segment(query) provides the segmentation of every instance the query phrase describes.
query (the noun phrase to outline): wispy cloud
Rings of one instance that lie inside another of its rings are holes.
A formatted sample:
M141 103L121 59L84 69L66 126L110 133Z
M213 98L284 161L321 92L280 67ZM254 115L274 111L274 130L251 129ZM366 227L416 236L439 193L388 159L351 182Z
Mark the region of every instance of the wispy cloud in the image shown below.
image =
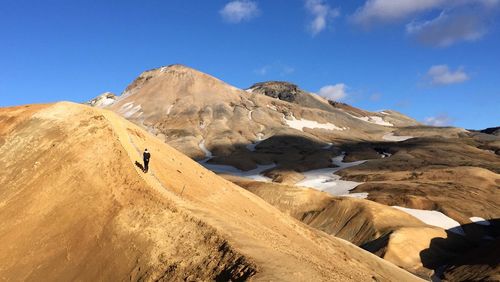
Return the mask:
M237 0L227 3L219 12L224 20L230 23L239 23L243 21L247 21L260 15L260 11L256 2L248 0Z
M312 20L308 23L308 28L312 35L315 36L326 28L330 20L334 19L340 15L340 10L337 8L331 8L325 0L306 0L305 5L307 12L312 16Z
M353 20L357 23L366 25L383 22L390 22L404 19L417 13L422 12L442 6L449 1L443 0L422 0L418 1L412 0L368 0L362 7L357 9L353 16Z
M429 117L425 118L424 123L425 124L433 126L449 126L455 120L446 114L440 114L440 115L433 117Z
M341 83L337 83L339 84L331 85L327 85L323 87L319 90L317 94L325 98L330 100L339 101L345 99L348 95L347 91L348 87L345 84Z
M271 66L267 65L265 66L264 66L255 70L254 72L259 75L262 75L263 76L268 74L270 69L270 67Z
M420 42L424 44L433 46L446 47L461 41L472 41L477 40L484 36L488 32L488 28L491 24L491 20L496 14L500 5L500 0L400 0L396 1L392 0L367 0L351 17L354 22L365 27L370 27L382 23L406 22L406 30L407 34L415 38ZM429 17L430 12L440 12L437 17Z
M480 14L466 12L458 13L452 13L442 12L437 18L422 22L412 22L406 25L406 30L408 34L413 36L420 42L427 45L442 47L446 47L461 41L474 41L479 39L484 36L487 32L486 24L483 18Z
M372 93L374 94L370 95L369 99L372 101L376 102L380 100L381 100L382 96L382 94L378 93Z
M292 67L288 65L280 63L275 63L273 64L265 65L253 71L258 75L264 76L269 75L273 75L286 76L291 74L295 72L295 68Z
M445 85L461 83L469 80L469 76L461 66L454 71L450 70L450 68L446 65L435 65L430 68L425 76L431 85Z

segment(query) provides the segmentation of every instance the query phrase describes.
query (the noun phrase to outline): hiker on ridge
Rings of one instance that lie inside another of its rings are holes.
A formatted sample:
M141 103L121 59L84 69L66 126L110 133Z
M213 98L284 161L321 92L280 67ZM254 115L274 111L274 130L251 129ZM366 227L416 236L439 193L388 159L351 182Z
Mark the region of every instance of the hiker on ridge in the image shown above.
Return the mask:
M144 151L143 155L144 167L144 172L147 173L149 168L149 163L151 155L148 150L147 147Z

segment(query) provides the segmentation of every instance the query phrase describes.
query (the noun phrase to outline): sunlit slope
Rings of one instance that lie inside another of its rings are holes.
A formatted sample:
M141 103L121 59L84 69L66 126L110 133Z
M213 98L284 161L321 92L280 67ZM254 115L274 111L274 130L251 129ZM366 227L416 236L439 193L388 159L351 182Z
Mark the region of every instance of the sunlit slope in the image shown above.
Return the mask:
M367 281L380 280L409 281L417 279L408 273L344 241L314 230L283 214L256 196L217 176L131 123L109 111L64 102L51 105L0 109L0 221L0 278L7 280L159 280L202 280L251 278L256 280L293 281ZM140 150L146 147L152 152L151 172L145 175L134 163L140 160Z

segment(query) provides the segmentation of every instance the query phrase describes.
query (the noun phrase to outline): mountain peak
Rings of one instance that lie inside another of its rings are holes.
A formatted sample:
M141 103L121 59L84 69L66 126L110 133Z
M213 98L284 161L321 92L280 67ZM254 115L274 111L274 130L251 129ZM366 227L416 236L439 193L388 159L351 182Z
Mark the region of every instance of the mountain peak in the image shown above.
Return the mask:
M289 82L281 81L267 81L253 84L247 91L248 92L262 94L274 98L299 105L304 107L315 108L328 111L331 107L326 100L316 95L314 95L303 90L297 85Z
M305 92L303 91L295 84L283 81L268 81L264 82L254 83L248 90L256 93L263 94L270 97L275 98L289 102L294 102L298 95L305 94Z
M200 75L204 75L209 76L209 75L205 73L191 67L181 64L171 64L148 70L142 73L140 76L141 77L153 76L163 74L175 74L173 73L181 74Z

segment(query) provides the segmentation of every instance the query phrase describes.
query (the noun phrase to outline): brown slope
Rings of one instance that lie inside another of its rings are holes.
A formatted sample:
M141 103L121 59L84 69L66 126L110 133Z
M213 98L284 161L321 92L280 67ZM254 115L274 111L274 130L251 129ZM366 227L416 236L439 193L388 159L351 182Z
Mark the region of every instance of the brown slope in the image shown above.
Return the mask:
M375 278L379 280L410 281L416 279L407 273L345 242L314 231L287 217L252 194L218 177L132 124L109 112L68 103L60 103L39 108L27 107L13 116L24 116L2 133L0 184L0 248L7 251L0 252L0 276L10 280L122 280L184 280L234 279L252 277L257 280L315 281L338 280L370 281ZM133 162L140 159L138 148L148 147L153 154L151 174L144 175ZM0 115L4 119L11 119L13 114L10 109L2 110Z
M187 155L196 158L203 158L203 153L197 145L203 140L208 148L221 156L231 155L239 146L258 141L259 137L267 138L277 134L284 134L314 138L319 142L327 143L336 138L345 139L380 139L382 135L393 129L363 121L343 110L332 107L323 99L304 92L300 96L302 100L314 101L321 104L320 108L295 103L272 98L256 93L250 93L229 85L214 77L181 65L173 65L144 72L134 81L110 108L126 118L144 127ZM301 131L290 127L284 122L293 118L312 120L323 124L332 123L347 130L325 130L308 128ZM376 114L382 118L390 117L390 115Z
M370 201L346 197L335 197L323 192L294 186L251 181L236 177L223 176L227 179L254 193L282 211L311 226L322 231L347 240L425 279L431 279L435 269L440 269L445 265L456 265L453 276L457 280L466 269L472 272L462 277L473 277L480 274L480 269L484 269L492 273L498 266L498 260L494 257L493 252L488 254L486 243L482 238L485 234L495 235L490 232L480 235L469 232L478 226L462 226L463 230L468 230L466 237L449 232L437 227L427 225L412 216L397 209ZM483 257L476 255L469 257L469 253L478 253L477 246L481 246ZM464 261L474 265L470 267L464 266Z

